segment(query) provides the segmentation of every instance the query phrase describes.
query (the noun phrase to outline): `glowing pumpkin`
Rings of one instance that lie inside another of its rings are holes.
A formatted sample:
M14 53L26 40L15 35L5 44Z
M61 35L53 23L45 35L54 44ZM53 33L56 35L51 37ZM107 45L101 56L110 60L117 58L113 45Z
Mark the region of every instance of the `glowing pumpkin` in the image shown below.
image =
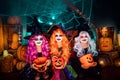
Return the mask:
M97 65L96 61L95 63L92 56L92 54L85 54L87 55L83 55L83 56L79 58L79 60L81 63L81 67L85 69L88 69L89 67L93 67Z
M34 65L34 66L38 72L45 72L48 68L49 64L50 66L51 61L52 60L50 60L45 57L39 57L37 58L33 61Z
M103 37L99 39L101 40L100 41L99 45L100 51L109 51L113 50L113 48L112 39L107 37Z
M53 56L52 59L52 64L54 68L59 69L63 69L64 67L65 60L61 57Z

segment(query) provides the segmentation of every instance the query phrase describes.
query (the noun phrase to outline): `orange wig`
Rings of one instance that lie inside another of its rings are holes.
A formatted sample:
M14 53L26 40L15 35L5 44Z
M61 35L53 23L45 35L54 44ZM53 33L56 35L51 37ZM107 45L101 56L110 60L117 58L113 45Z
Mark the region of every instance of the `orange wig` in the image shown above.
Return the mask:
M56 56L64 58L66 65L70 56L70 50L69 41L66 35L62 30L63 29L59 28L55 30L54 30L50 38L50 45L51 51L50 52L51 56ZM62 50L60 54L58 50L59 47L55 39L56 33L58 33L62 35L61 47L60 45L61 48L62 46Z

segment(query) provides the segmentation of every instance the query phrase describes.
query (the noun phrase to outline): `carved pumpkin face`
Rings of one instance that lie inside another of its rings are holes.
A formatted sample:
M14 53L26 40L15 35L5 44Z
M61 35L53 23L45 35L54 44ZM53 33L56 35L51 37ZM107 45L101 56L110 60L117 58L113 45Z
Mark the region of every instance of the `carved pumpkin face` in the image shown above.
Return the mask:
M52 64L54 68L58 69L62 69L64 66L64 59L61 57L59 58L55 56L53 56L52 59Z
M100 41L99 46L101 51L111 51L113 48L112 39L110 38L104 37L106 38L103 37L99 39L101 40Z
M85 69L88 69L90 67L96 66L96 62L94 62L92 55L93 54L87 54L83 56L79 58L79 59L81 63L81 67Z
M33 66L37 68L35 69L39 72L45 72L46 71L48 66L51 64L51 60L49 60L45 57L39 57L32 62L36 65Z

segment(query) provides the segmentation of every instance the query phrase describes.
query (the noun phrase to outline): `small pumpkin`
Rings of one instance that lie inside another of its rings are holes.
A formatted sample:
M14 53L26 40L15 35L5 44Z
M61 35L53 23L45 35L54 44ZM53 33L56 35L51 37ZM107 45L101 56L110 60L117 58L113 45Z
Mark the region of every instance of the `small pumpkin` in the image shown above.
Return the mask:
M23 61L20 61L22 62L18 62L16 65L16 68L17 70L21 70L25 67L27 63Z
M45 57L39 57L37 58L33 61L33 62L35 69L39 72L45 72L48 68L49 64L50 66L51 61L52 60L50 60Z
M92 56L93 55L89 53L87 54L86 54L79 58L79 60L81 63L81 67L84 69L88 69L88 68L96 66L97 65L96 61L95 63Z
M109 51L113 50L113 48L112 39L108 37L101 37L100 40L99 45L100 51Z
M17 51L17 55L18 59L22 61L26 61L26 54L27 46L26 45L22 45L18 47Z
M52 59L52 64L54 68L59 69L63 69L64 68L65 60L61 57L53 56Z

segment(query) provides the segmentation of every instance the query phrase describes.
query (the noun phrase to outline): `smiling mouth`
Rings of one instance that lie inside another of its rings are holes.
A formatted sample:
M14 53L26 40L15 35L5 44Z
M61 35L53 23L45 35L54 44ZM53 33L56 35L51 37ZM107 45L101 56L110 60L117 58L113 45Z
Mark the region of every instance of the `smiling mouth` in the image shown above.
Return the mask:
M40 44L42 42L37 42L37 44Z
M59 41L62 39L57 39Z
M86 41L86 39L81 40L84 41Z

